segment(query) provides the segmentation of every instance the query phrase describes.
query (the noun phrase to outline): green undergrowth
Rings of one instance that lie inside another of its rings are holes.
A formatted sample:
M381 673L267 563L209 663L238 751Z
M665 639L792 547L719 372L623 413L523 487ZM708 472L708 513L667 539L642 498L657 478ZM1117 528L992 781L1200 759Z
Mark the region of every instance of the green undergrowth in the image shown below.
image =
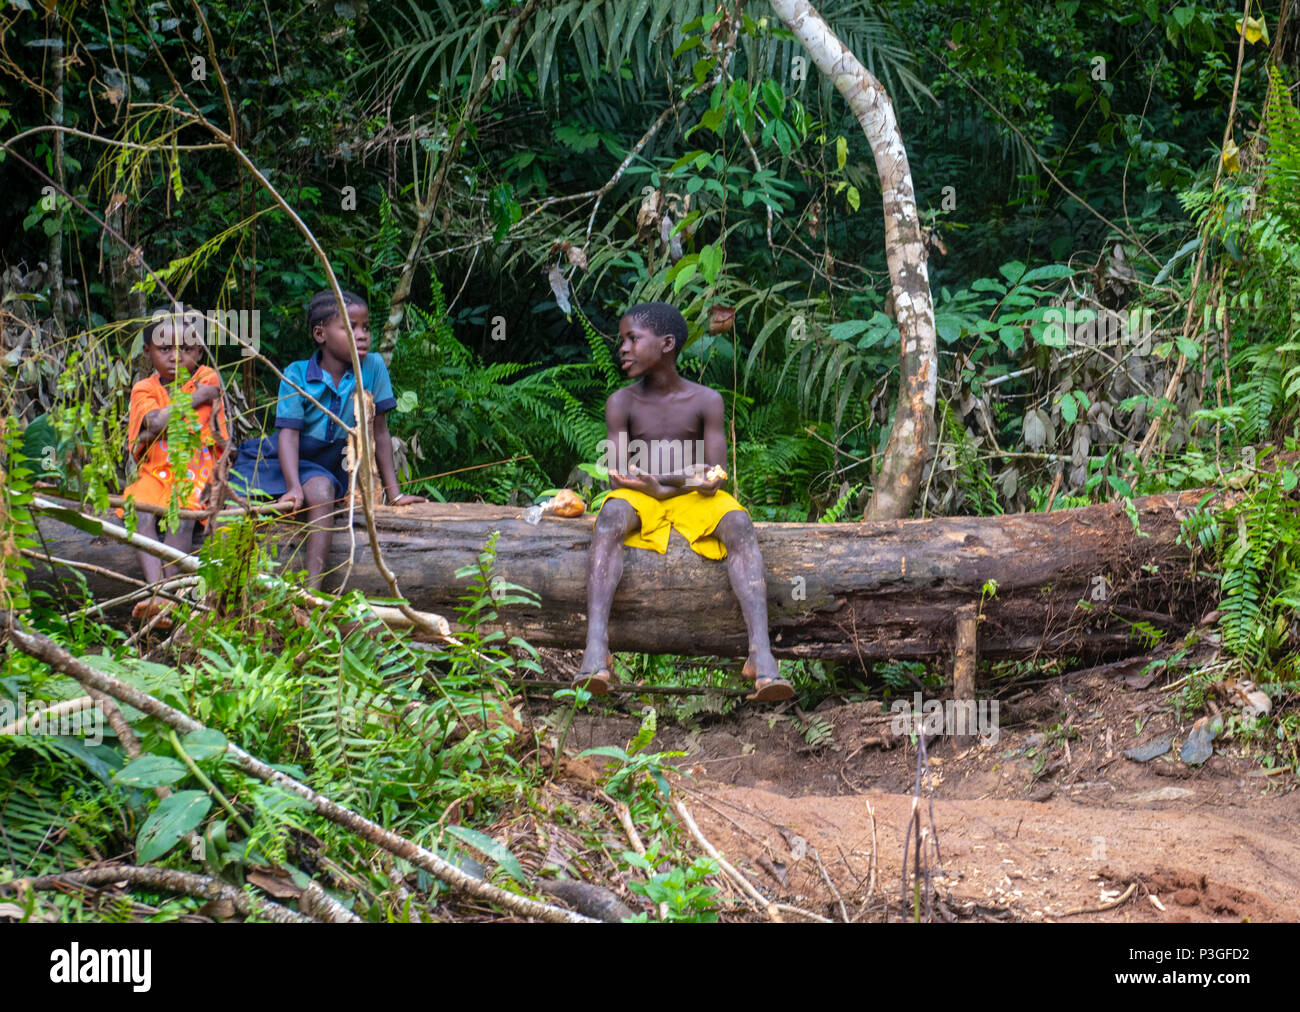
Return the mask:
M40 875L112 858L185 869L246 886L251 874L272 871L303 887L313 878L364 920L395 918L387 861L349 833L318 816L297 796L244 775L224 750L230 741L314 790L512 891L532 891L519 861L488 829L523 812L548 812L547 791L555 770L538 733L519 724L508 704L507 682L540 670L535 652L525 641L489 629L500 606L532 604L534 595L495 576L495 535L474 565L459 571L465 587L457 617L466 630L451 647L430 649L382 625L358 593L348 594L314 610L299 605L292 581L267 579L269 563L241 521L221 530L204 550L205 610L182 606L175 619L187 635L166 663L140 658L111 627L68 616L69 608L35 608L29 622L95 667L197 718L208 730L180 738L154 718L122 707L142 750L134 760L103 722L88 721L79 733L5 735L0 741L0 815L7 833L0 880ZM699 882L685 880L701 870L681 847L668 809L661 757L648 750L655 728L652 720L625 752L608 754L607 792L632 806L642 835L655 849L617 862L624 874L646 860L655 897L682 886L669 919L691 919L708 907ZM0 699L34 705L81 697L81 685L10 647L0 658ZM76 895L42 892L25 896L30 918L99 921L112 914ZM147 902L123 901L121 917L167 919L195 912L198 902L132 891ZM423 916L438 907L442 886L422 872L415 879ZM600 828L574 818L574 831L594 834Z

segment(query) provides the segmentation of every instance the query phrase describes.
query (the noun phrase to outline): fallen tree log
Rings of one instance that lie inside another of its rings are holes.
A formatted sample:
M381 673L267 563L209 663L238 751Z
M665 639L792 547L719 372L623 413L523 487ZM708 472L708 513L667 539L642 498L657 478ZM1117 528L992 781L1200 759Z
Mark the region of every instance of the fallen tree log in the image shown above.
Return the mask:
M1134 499L1132 518L1121 503L1035 514L833 524L757 523L766 569L773 650L780 656L875 660L920 658L951 654L958 610L974 604L978 612L978 653L984 657L1022 657L1045 653L1096 656L1132 650L1142 631L1188 629L1212 604L1213 582L1197 575L1191 550L1177 543L1181 521L1207 492L1200 490ZM473 504L431 504L375 511L384 556L413 607L453 616L467 585L455 571L475 563L493 531L500 531L494 572L541 595L541 607L500 606L503 627L539 646L579 648L585 640L586 555L594 518L561 519L548 516L536 527L522 521L522 509ZM667 556L629 548L610 623L613 650L692 655L743 656L747 643L742 617L729 588L725 564L702 560L674 533ZM52 556L95 563L99 570L84 573L93 593L109 597L116 588L102 570L137 573L134 550L47 519L39 521L45 547ZM387 588L364 548L365 533L357 530L358 547L346 586L382 597ZM347 567L349 538L338 533L329 560L338 573ZM272 524L282 544L294 540L291 524ZM50 567L37 567L36 579L51 584Z

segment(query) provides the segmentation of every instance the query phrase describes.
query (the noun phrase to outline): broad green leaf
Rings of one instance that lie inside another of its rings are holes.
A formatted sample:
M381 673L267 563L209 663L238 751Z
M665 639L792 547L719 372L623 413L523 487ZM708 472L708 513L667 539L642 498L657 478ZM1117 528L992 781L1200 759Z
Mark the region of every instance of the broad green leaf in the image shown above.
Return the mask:
M846 194L846 199L848 204L854 212L858 211L860 207L860 195L858 189L854 186L850 185L847 189Z
M1180 353L1190 359L1194 359L1199 358L1201 351L1201 345L1193 339L1180 336L1175 340Z
M779 117L783 114L785 106L785 96L779 85L774 81L769 79L763 82L760 90L765 104L774 116Z
M223 754L227 747L227 738L219 731L210 727L187 735L182 741L182 747L193 760L200 761Z
M1130 484L1117 476L1113 475L1107 475L1107 481L1114 490L1125 497L1131 497L1133 494L1133 490Z
M103 534L102 525L99 521L92 518L83 517L80 513L64 508L56 507L41 510L42 514L96 536Z
M685 154L672 164L669 170L670 174L675 173L704 154L703 150L697 149Z
M829 327L829 335L833 340L840 341L848 340L867 330L870 325L867 320L855 319L834 324Z
M1017 326L999 327L999 337L1008 350L1014 353L1018 351L1024 342L1024 332L1022 328Z
M516 857L504 846L484 833L462 826L450 825L445 828L445 832L493 860L513 878L521 884L525 884L524 872Z
M579 754L578 758L583 758L589 756L602 756L617 759L627 763L630 758L622 748L615 746L602 746L585 750Z
M1070 277L1075 273L1073 269L1066 265L1060 264L1051 264L1031 270L1018 279L1020 284L1029 284L1037 281Z
M837 169L841 171L845 167L848 147L846 138L840 135L836 140L836 153Z
M705 128L720 135L726 116L726 111L724 106L717 109L710 109L703 114L700 119L700 125Z
M956 341L960 338L965 321L964 317L957 314L945 313L935 314L935 324L938 335L945 343L950 344Z
M187 775L188 771L187 767L177 759L153 755L143 755L129 763L114 775L114 780L125 786L149 788L173 784Z
M1162 268L1153 280L1152 285L1158 285L1165 282L1179 262L1200 246L1201 238L1197 236L1182 245Z
M702 44L702 39L698 36L693 36L686 39L672 54L674 58L679 57Z
M1060 402L1060 409L1063 420L1069 425L1073 425L1077 419L1078 411L1078 405L1072 394L1067 394Z
M722 252L719 246L713 245L708 245L699 250L699 262L701 274L707 283L713 284L716 280L722 266Z
M1002 275L1009 283L1013 284L1019 281L1025 272L1025 266L1022 262L1016 261L1011 261L1000 266L999 271Z
M691 263L685 265L678 273L674 280L674 294L679 294L684 287L694 276L698 271L698 263Z
M212 800L204 790L190 790L176 793L162 801L141 828L136 841L139 864L148 863L164 856L188 833L198 826L211 808Z

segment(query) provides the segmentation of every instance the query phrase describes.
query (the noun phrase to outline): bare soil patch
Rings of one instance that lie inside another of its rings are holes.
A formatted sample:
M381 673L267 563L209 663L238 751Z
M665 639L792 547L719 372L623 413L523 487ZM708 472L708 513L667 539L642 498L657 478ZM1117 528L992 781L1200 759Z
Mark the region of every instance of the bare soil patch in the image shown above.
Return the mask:
M1216 742L1216 754L1201 767L1186 766L1177 756L1194 718L1177 719L1160 687L1135 688L1121 678L1094 675L1044 684L1001 708L999 740L934 738L929 748L934 823L943 861L936 887L940 917L953 920L1238 921L1300 921L1300 795L1290 774L1269 775L1232 743ZM811 714L789 704L762 708L748 704L723 717L702 716L690 727L668 723L663 705L655 750L681 749L679 785L708 838L768 896L835 919L877 920L901 915L903 836L911 814L917 771L916 747L893 733L879 702L825 703ZM568 743L579 748L627 743L639 726L639 714L578 715ZM1145 763L1126 758L1125 749L1169 738L1170 751Z

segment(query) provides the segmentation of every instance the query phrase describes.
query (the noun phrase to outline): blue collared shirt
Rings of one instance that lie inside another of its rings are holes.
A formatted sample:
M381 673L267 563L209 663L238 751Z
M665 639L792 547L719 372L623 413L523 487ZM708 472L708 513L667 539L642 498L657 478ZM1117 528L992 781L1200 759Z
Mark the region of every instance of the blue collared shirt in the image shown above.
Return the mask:
M329 373L321 368L318 352L309 359L292 362L285 370L285 377L307 392L350 426L355 422L354 400L355 376L351 369L346 370L337 386ZM305 435L329 443L345 438L346 434L334 420L305 398L290 383L281 381L276 419L277 428L298 429ZM397 403L385 363L380 354L366 354L361 363L362 385L374 398L376 415L392 411Z

